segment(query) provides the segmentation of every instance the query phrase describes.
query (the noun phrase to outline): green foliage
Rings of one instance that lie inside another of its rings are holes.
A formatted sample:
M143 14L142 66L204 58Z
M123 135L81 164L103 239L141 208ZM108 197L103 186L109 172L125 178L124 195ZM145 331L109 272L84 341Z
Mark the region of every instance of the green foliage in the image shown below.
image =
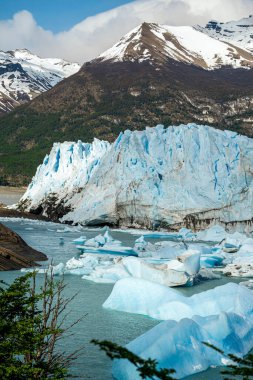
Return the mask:
M74 360L77 352L67 355L56 350L56 344L66 329L63 328L63 323L65 319L64 312L71 299L63 299L62 293L65 286L63 281L54 282L52 272L46 272L45 277L44 284L37 293L36 286L36 272L24 275L18 278L10 285L5 284L1 281L0 290L0 376L1 380L64 379L68 376L68 367L72 360Z
M226 355L223 351L216 347L208 343L204 342L205 345L213 349L222 355L225 355L229 361L227 365L226 369L222 370L220 374L227 375L230 377L225 377L224 380L238 379L245 380L249 380L253 379L253 354L249 354L243 358L240 358L233 354L228 354Z
M147 379L154 380L158 379L163 380L171 380L175 379L170 375L176 372L174 371L176 370L163 368L161 369L158 368L158 362L155 360L150 358L146 359L142 359L142 358L123 347L109 341L104 341L92 340L91 342L99 346L101 350L105 351L105 352L110 359L126 359L136 367L139 374L142 379Z

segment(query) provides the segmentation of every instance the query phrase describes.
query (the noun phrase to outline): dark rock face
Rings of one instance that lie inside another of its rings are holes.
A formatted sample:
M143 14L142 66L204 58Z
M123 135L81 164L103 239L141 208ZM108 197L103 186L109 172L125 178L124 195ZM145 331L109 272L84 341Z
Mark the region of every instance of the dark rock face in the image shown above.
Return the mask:
M46 261L48 256L34 249L27 245L25 241L17 234L2 224L0 222L0 270L17 270L23 268L28 268L37 265L36 261Z

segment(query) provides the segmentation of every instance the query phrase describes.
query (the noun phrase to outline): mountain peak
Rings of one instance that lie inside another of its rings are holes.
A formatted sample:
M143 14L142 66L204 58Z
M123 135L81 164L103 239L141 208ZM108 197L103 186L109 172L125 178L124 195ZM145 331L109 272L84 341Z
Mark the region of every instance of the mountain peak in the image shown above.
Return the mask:
M11 111L14 107L27 102L46 90L48 90L61 80L75 73L79 70L80 66L75 63L70 63L58 58L41 58L31 52L27 49L17 49L5 52L0 50L0 74L1 78L0 89L0 114Z
M191 64L206 69L211 69L218 68L222 66L243 67L252 67L253 63L253 56L246 51L246 52L229 43L219 41L200 30L190 26L170 26L144 22L121 38L121 40L112 47L100 55L96 61L123 62L129 61L141 63L145 61L152 65L164 65L170 60ZM209 26L215 28L219 24L215 21L211 21Z

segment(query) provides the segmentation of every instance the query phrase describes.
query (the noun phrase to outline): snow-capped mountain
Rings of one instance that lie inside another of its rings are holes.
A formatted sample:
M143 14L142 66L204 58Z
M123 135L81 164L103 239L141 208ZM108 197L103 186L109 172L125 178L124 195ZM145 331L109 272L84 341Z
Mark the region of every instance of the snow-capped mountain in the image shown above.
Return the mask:
M62 81L27 104L0 118L0 182L17 185L17 177L20 185L28 182L39 163L55 141L77 140L92 141L95 137L113 142L120 132L127 129L138 130L161 123L167 126L185 124L192 122L211 125L219 129L230 129L253 138L253 71L252 66L253 56L250 52L234 46L231 42L221 42L191 27L173 27L144 23L125 36L121 41L98 58L84 64L77 73ZM27 164L21 164L22 158ZM13 169L10 175L9 166ZM41 133L42 125L45 133Z
M253 55L248 52L233 45L232 42L223 42L211 37L205 33L190 26L174 26L160 25L152 23L144 23L134 29L126 35L115 45L100 55L98 59L102 61L120 62L131 61L156 63L165 64L169 59L201 67L205 69L216 69L225 66L230 66L234 68L246 68L253 66Z
M212 20L204 27L198 26L197 25L196 29L205 33L211 37L215 38L219 40L238 46L243 49L250 50L248 51L253 52L253 15L251 15L247 18L244 18L237 21L232 21L224 23Z
M70 63L61 59L53 58L49 58L43 59L33 54L29 51L25 49L18 49L16 50L6 52L0 51L0 113L11 111L15 107L32 99L41 93L51 88L63 79L75 73L80 69L80 65L76 63Z
M206 126L189 124L176 127L172 126L167 128L161 125L141 131L126 131L120 134L116 141L110 145L96 139L93 144L71 143L57 144L38 169L36 174L18 206L21 209L55 217L64 215L62 220L85 224L102 224L153 227L161 226L165 227L191 224L195 227L208 220L226 224L240 222L244 225L252 220L253 178L252 170L253 154L253 139L228 131L222 131Z

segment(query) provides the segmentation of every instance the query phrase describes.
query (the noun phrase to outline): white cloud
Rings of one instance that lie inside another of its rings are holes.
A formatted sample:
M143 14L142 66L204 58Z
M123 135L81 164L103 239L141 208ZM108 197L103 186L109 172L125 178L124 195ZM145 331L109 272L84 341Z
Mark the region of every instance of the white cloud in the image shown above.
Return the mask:
M248 15L253 12L253 0L136 0L131 3L118 7L106 12L87 18L67 31L55 34L40 27L36 22L30 12L24 10L14 15L12 19L0 21L0 33L1 37L0 50L9 50L17 48L26 48L44 57L61 57L73 61L83 62L94 58L122 37L126 33L136 26L144 21L162 23L172 25L187 25L204 24L211 19L216 19L220 21L226 21L240 18Z

